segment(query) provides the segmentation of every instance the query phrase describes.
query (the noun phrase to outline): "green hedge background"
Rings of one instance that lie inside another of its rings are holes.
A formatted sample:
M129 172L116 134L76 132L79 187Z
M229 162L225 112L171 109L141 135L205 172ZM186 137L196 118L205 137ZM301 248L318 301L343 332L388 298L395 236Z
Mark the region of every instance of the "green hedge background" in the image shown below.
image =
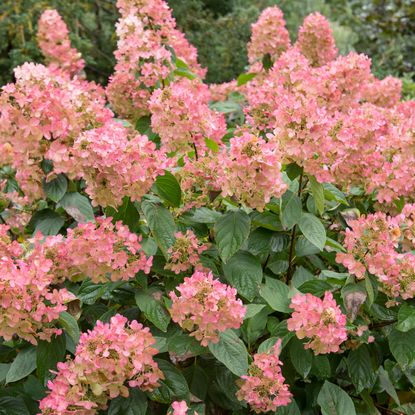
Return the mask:
M284 11L288 27L293 38L305 15L317 10L328 17L332 24L338 46L342 54L354 50L368 54L373 60L374 71L380 77L390 74L411 79L415 72L415 2L411 0L168 0L180 27L186 34L190 42L198 48L200 63L208 69L207 82L221 82L231 80L244 71L247 64L246 45L250 37L250 26L264 8L276 4ZM12 81L12 68L29 60L41 61L35 38L37 19L45 8L57 8L70 27L73 44L81 51L87 63L87 77L105 84L114 64L113 51L116 41L114 26L118 16L114 0L1 0L0 5L0 85Z

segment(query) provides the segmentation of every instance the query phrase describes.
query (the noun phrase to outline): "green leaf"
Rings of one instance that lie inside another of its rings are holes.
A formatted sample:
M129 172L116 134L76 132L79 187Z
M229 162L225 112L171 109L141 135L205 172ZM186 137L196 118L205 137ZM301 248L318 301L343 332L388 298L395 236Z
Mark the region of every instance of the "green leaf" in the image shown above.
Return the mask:
M239 337L232 330L228 330L221 333L219 342L215 344L209 342L209 349L216 359L222 363L233 373L238 376L246 375L248 368L248 353L245 345Z
M327 381L326 380L317 398L317 402L321 408L322 415L356 415L356 411L352 400L348 394L342 389L338 386Z
M304 346L302 342L296 338L293 338L290 343L289 350L291 362L298 373L304 378L306 378L310 372L312 366L313 358L313 353L308 349L304 349Z
M50 209L44 209L35 213L31 219L29 227L33 226L34 230L34 234L41 232L44 236L53 235L57 235L60 230L64 224L65 220L62 216L55 212Z
M135 128L138 132L142 134L146 134L151 127L151 116L143 116L136 121Z
M158 176L155 182L156 188L157 188L157 192L161 198L167 202L174 207L179 207L181 203L181 199L182 195L180 186L175 176L168 171L165 171L164 175Z
M249 216L244 212L240 210L235 210L227 213L217 220L214 227L215 231L216 241L219 253L224 263L233 255L238 251L249 236L251 222Z
M398 322L396 326L396 329L402 332L406 332L410 330L415 328L415 307L412 306L406 303L403 303L399 310L398 315Z
M175 69L173 72L175 76L185 77L186 78L192 80L196 79L197 77L195 74L188 69L184 68L179 68L181 69Z
M344 205L348 206L348 203L346 198L344 194L332 184L330 183L323 183L324 193L325 199L329 200L330 201L335 201Z
M4 397L0 397L0 415L31 415L22 397L16 397L6 396Z
M316 376L320 378L325 379L329 378L331 375L331 369L330 362L327 356L325 355L315 355L313 358L313 364L312 366L311 373L316 375Z
M170 322L170 316L160 301L158 301L149 294L142 292L140 292L135 295L135 299L136 303L147 319L152 323L159 329L165 333Z
M331 291L332 287L328 282L321 280L314 279L305 282L297 289L303 293L309 293L314 295L315 296L319 297L323 295L326 291Z
M382 389L383 390L387 392L389 396L391 396L398 405L400 405L400 401L394 386L393 386L388 373L381 365L378 370L378 374L379 384Z
M72 315L64 311L65 312L61 312L59 318L59 322L62 327L66 333L70 336L76 346L78 344L80 337L80 332L77 321Z
M207 147L207 148L211 149L214 153L217 153L219 150L219 144L215 141L211 139L207 138L205 138L205 143Z
M403 370L407 369L415 363L415 351L414 347L415 341L415 329L412 329L404 333L399 331L393 328L388 337L390 351L400 366Z
M262 298L266 301L273 310L285 313L288 313L292 311L289 307L290 302L289 293L289 287L281 281L267 277L266 279L266 283L261 286L260 290L260 294Z
M245 315L244 320L254 317L256 315L266 307L266 305L264 304L247 304L246 307L247 310Z
M60 200L57 206L59 207L63 207L64 210L79 223L90 222L94 222L94 215L92 207L90 202L88 198L84 196L77 192L69 192L71 193L66 193L64 197Z
M152 203L148 201L143 201L141 206L145 217L155 239L160 249L165 257L168 258L168 249L175 243L175 234L177 231L176 225L170 212L163 206Z
M300 235L297 240L295 246L295 251L296 257L301 257L313 255L320 253L320 249L306 239L304 236Z
M184 375L188 382L191 393L203 401L206 397L209 385L209 380L207 375L204 369L199 365L195 363L191 366L184 369Z
M37 347L37 356L36 360L37 368L37 376L41 379L45 385L50 378L54 377L49 370L56 370L57 363L62 361L65 359L66 349L66 340L64 334L59 336L54 336L50 342L44 341L39 341Z
M240 75L239 75L237 79L237 86L239 87L246 84L247 83L254 78L258 74L254 73L244 73Z
M258 259L248 252L243 251L239 251L229 259L229 260L223 267L225 277L233 287L237 289L238 293L251 302L257 294L262 281L263 275L261 264Z
M356 388L356 390L359 394L364 389L368 389L372 388L376 380L377 376L374 370L372 363L371 356L368 349L367 345L364 344L355 350L350 351L347 359L347 363L349 375L352 381Z
M10 368L6 376L6 383L16 382L24 378L33 372L36 368L36 348L30 347L19 352L18 354L12 363Z
M140 390L132 387L129 391L129 397L125 398L119 396L111 401L108 411L108 415L145 415L146 413L148 404L146 395Z
M111 216L113 219L113 221L121 221L124 225L128 226L131 232L136 232L139 228L139 223L140 217L135 204L131 201L129 197L124 197L122 205L115 209L112 207L106 207L105 212L106 216Z
M167 346L169 353L173 353L179 356L185 356L187 355L192 356L196 356L202 354L206 352L206 348L200 345L200 344L195 338L188 335L180 331L168 338L167 342Z
M201 208L195 210L193 214L190 219L194 222L198 223L211 224L215 223L222 215L221 213L210 209L205 207L201 207Z
M302 206L300 198L294 193L288 190L281 198L281 203L280 218L282 226L287 230L298 224L302 216Z
M324 211L325 203L324 188L322 184L318 182L314 176L310 176L309 179L311 187L311 192L313 196L316 209L319 214L322 215Z
M43 189L47 197L51 200L56 203L63 197L66 192L68 187L68 183L65 175L59 174L52 180L48 182L43 181Z
M301 415L300 409L299 408L296 402L294 400L286 406L282 406L277 408L273 415Z
M324 227L320 220L315 216L311 214L307 213L303 213L300 220L298 224L301 231L307 240L321 250L323 250L325 245L326 239L326 232Z
M160 386L149 394L151 400L162 403L168 404L175 400L186 400L189 396L190 391L186 380L181 371L169 362L161 359L155 359L161 371L163 372L165 379L160 381Z

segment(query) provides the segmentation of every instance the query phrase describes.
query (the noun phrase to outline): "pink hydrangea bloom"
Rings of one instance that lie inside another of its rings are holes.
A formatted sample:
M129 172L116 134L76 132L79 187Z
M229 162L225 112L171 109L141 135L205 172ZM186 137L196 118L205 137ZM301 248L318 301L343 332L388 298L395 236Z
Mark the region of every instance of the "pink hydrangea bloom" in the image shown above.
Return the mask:
M61 312L66 310L66 303L75 299L75 296L64 289L53 289L49 286L53 281L50 273L52 262L44 258L38 258L32 261L14 260L7 256L1 256L0 261L0 336L9 341L15 335L36 345L38 340L50 341L52 336L62 334L61 330L54 327L54 323L58 319Z
M0 224L0 258L5 257L16 257L14 258L20 257L23 253L23 249L21 245L16 241L12 240L9 234L10 227L8 225Z
M48 382L49 394L39 403L43 415L95 415L99 409L106 409L108 401L118 396L128 397L128 386L137 387L145 391L154 389L163 375L153 358L158 352L154 347L155 339L147 328L136 321L128 322L126 318L118 314L111 318L110 324L98 321L94 329L82 334L75 353L75 358L64 363L58 363L58 373L54 380Z
M53 261L52 272L56 281L61 281L67 279L74 281L79 281L88 277L95 283L99 283L111 281L128 280L134 278L136 273L142 271L149 274L152 263L152 257L147 258L141 248L140 241L141 237L129 231L128 227L119 222L112 224L112 218L96 218L96 223L87 223L79 224L76 228L68 230L66 239L61 236L49 237L42 243L38 240L34 255L38 255L39 250L47 258Z
M170 311L173 321L177 323L184 329L190 332L190 335L200 341L203 346L207 346L210 342L215 343L219 341L219 333L232 328L239 328L242 323L246 310L241 301L236 299L237 291L233 288L222 283L218 280L213 278L212 272L207 273L199 271L195 271L193 275L184 279L184 282L177 287L180 294L178 297L175 292L170 292L170 297L172 301L172 305Z
M374 76L372 82L366 83L363 87L363 99L369 102L379 106L386 107L393 107L398 104L401 99L402 89L402 81L396 77L388 76L382 80L376 79Z
M166 2L162 0L121 0L116 3L122 15L116 26L118 39L117 48L115 55L117 62L114 75L110 79L107 89L107 95L110 102L117 114L131 120L136 120L149 113L147 102L153 90L159 86L169 75L174 70L174 59L170 49L173 49L176 56L185 61L191 70L202 77L205 72L197 63L197 50L189 44L183 34L176 29L176 23Z
M290 44L290 40L288 31L285 27L286 23L284 19L282 11L276 6L272 7L269 7L263 10L256 23L252 24L252 33L251 40L248 45L248 57L251 64L258 60L261 60L265 55L269 54L272 60L278 58L280 54L289 48Z
M21 189L31 202L43 196L42 181L44 174L40 166L41 161L45 158L51 159L56 167L68 158L68 150L74 139L84 130L101 126L113 115L106 107L103 90L95 84L79 80L71 80L63 74L53 74L46 66L27 63L15 69L16 83L3 86L0 98L0 148L7 151L0 151L0 165L9 164L17 171L16 178Z
M208 248L206 244L201 244L198 240L195 234L191 230L187 230L185 234L178 232L175 235L175 241L172 247L169 248L168 252L170 257L168 262L164 268L171 270L177 274L188 270L193 267L200 265L200 254Z
M278 145L274 142L267 142L261 138L247 131L238 136L231 138L229 151L223 149L218 158L218 164L219 172L217 181L222 191L222 196L233 196L240 202L245 204L250 207L262 211L272 196L279 197L286 191L287 187L282 178L281 171L281 157Z
M299 30L296 44L304 55L310 62L312 66L319 67L335 59L338 53L333 35L332 30L328 21L324 16L319 13L313 13L306 17L302 25Z
M156 89L153 93L149 102L149 107L151 114L151 123L153 131L160 135L162 146L164 150L168 152L179 151L188 151L195 146L199 149L206 149L205 137L220 143L222 138L226 133L226 123L223 114L217 112L210 109L208 105L210 98L209 87L198 80L190 80L186 78L182 79L172 83L163 89Z
M86 183L85 192L91 197L93 205L108 206L116 207L121 205L123 197L129 197L133 201L139 201L143 195L148 192L158 175L164 174L164 170L168 164L164 153L157 150L155 145L145 136L137 134L134 130L124 127L118 122L110 121L100 128L89 130L77 137L71 150L69 162L74 166L69 173L69 177L83 178ZM68 169L65 165L62 170L67 171Z
M53 9L43 11L38 23L38 29L37 38L40 49L51 69L55 71L59 69L72 75L78 74L84 67L85 63L80 54L77 50L71 47L68 28L63 20L57 11Z
M231 81L218 84L209 84L209 91L211 96L211 100L214 101L225 101L232 92L236 92L238 88L236 79Z
M174 401L171 405L171 406L173 410L169 412L169 415L186 415L188 410L188 407L186 401Z
M311 294L298 294L293 297L291 301L290 307L294 310L291 316L287 321L288 330L295 331L296 335L300 340L306 338L310 340L303 346L307 349L312 349L316 355L330 353L335 353L340 351L339 347L343 342L347 340L346 321L346 317L341 311L333 297L332 293L327 291L324 296L323 300Z
M415 297L415 255L413 254L415 235L414 221L415 217L415 205L406 205L401 214L394 216L388 216L380 212L362 217L349 223L350 228L346 229L344 244L347 249L347 253L338 253L336 259L340 263L344 265L350 272L360 278L364 278L367 271L376 276L380 283L380 288L392 299L399 298L407 299Z
M282 362L279 358L281 343L280 339L268 353L258 353L254 355L254 360L251 364L248 370L248 375L242 376L243 382L236 395L238 399L246 401L254 412L258 413L273 412L279 407L287 406L291 401L292 397L281 371Z

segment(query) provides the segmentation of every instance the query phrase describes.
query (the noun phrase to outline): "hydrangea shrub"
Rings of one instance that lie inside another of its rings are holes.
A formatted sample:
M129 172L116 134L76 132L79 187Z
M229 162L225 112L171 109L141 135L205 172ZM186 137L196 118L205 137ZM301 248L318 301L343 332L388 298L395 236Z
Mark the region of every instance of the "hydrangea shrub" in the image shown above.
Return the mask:
M391 77L379 80L371 73L369 57L355 53L339 56L329 23L320 13L306 17L295 44L290 43L282 12L276 7L266 9L252 28L248 71L227 84L209 86L202 81L206 71L197 63L197 51L178 30L165 0L119 0L117 65L106 88L85 80L82 57L70 43L66 24L55 10L45 10L40 19L38 41L47 65L27 63L15 69L15 82L2 87L0 100L0 415L180 415L272 413L276 415L306 415L415 414L415 355L415 156L415 102L401 100L401 81Z

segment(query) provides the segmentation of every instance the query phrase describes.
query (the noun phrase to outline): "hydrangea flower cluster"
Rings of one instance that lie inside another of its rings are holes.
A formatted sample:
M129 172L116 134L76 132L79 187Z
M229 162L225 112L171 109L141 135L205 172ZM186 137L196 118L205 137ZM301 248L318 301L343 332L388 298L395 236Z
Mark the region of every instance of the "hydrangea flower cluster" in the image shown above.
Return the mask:
M15 69L16 83L3 86L0 98L0 165L11 165L16 171L16 179L21 189L30 200L35 200L42 197L43 193L41 184L44 174L41 168L41 161L45 158L52 160L57 167L60 162L68 157L68 148L82 131L103 125L105 121L112 117L112 113L106 108L103 90L95 84L79 80L71 80L62 74L54 74L46 67L40 64L27 63Z
M118 48L115 54L117 61L114 74L111 78L107 90L108 98L112 106L120 116L134 120L148 114L148 107L147 103L152 91L169 76L174 66L174 59L170 48L174 49L175 55L185 60L191 70L203 76L204 72L197 63L197 50L189 44L182 33L175 28L176 23L165 1L161 0L139 0L123 0L116 2L122 16L117 24Z
M190 336L194 336L200 342L202 346L206 346L210 343L217 343L219 340L219 333L232 328L239 328L242 323L246 310L241 300L236 299L237 291L233 288L222 283L218 280L213 278L212 272L207 273L199 271L195 271L191 277L186 277L183 283L178 286L179 296L174 292L170 292L170 297L172 301L172 305L170 311L173 321L177 323L185 330L190 331Z
M115 121L109 121L102 127L87 131L77 137L70 151L70 156L68 163L73 166L70 170L66 164L61 170L68 171L71 178L83 178L86 183L85 191L91 198L93 205L120 207L123 197L130 197L131 201L139 201L143 195L147 193L158 175L164 174L164 170L167 166L167 161L163 152L156 150L156 146L145 136L137 134L134 130L128 128Z
M9 225L0 224L0 258L5 257L12 257L17 258L21 256L23 252L21 245L17 241L13 241L8 233L10 229Z
M299 30L296 45L304 56L309 60L312 66L317 67L322 66L335 59L338 53L335 43L332 30L329 23L325 17L319 13L313 13L306 17L302 25Z
M171 406L173 410L168 413L170 415L186 415L188 410L189 409L187 404L186 401L174 401L171 405Z
M149 273L152 263L152 257L147 258L141 248L140 236L129 231L128 227L119 222L114 225L111 217L107 218L96 218L96 223L83 223L72 229L68 229L66 239L61 236L53 237L47 237L43 243L38 242L33 255L38 255L41 251L45 257L53 261L52 273L56 281L62 281L68 279L72 281L80 281L88 277L95 283L104 283L110 281L128 280L134 278L136 273L140 271Z
M250 41L247 48L249 62L252 64L259 60L262 60L265 55L269 55L272 61L279 57L281 53L288 49L290 45L290 40L289 35L283 15L282 11L276 6L264 9L256 22L251 27L252 32Z
M168 252L170 256L165 268L179 274L192 268L200 265L200 254L208 249L207 245L199 242L195 234L191 230L187 230L185 234L178 232L175 235L175 243L169 248Z
M148 105L151 112L151 123L153 131L160 135L162 146L167 152L182 151L188 151L195 146L202 149L206 149L205 140L206 137L220 144L221 140L226 133L226 123L223 114L217 112L210 109L208 105L210 99L210 95L208 86L197 80L190 80L185 77L180 80L172 83L163 89L156 89L152 95Z
M38 340L50 341L53 335L59 335L62 331L53 326L61 312L66 310L65 304L75 299L76 297L65 289L51 289L52 277L50 273L52 262L43 258L31 261L15 260L7 256L1 256L0 261L0 334L6 341L11 340L14 335L26 340L36 346Z
M242 131L241 135L231 138L229 152L225 149L218 155L218 184L222 191L222 196L233 196L240 202L245 204L250 207L262 211L265 206L270 200L272 196L279 197L288 189L282 178L281 171L281 158L280 151L277 144L273 141L267 142L261 138L247 131Z
M94 329L82 334L76 350L74 360L58 363L58 372L56 378L48 383L50 394L39 403L43 415L95 415L100 409L106 409L108 400L120 396L128 397L128 387L137 387L145 391L153 389L158 386L158 381L164 377L153 357L159 351L153 347L156 341L148 329L136 321L128 322L126 318L118 314L111 318L110 324L98 321Z
M359 279L365 278L366 272L376 276L381 284L380 288L392 299L399 298L407 299L415 297L415 257L413 253L415 237L415 205L406 205L400 215L390 216L379 212L365 216L349 222L350 228L346 229L344 244L348 253L338 253L336 258L338 262L342 264Z
M248 375L242 376L243 382L236 395L239 400L243 400L247 402L255 413L265 413L270 411L274 412L279 407L287 406L291 401L292 395L288 388L288 385L284 383L285 379L282 374L281 369L282 363L279 357L281 349L281 340L279 339L273 348L267 353L258 353L253 356L254 360L251 364L248 370Z
M84 67L85 63L80 54L76 49L71 47L68 28L63 20L57 11L52 8L43 12L38 22L38 29L37 38L40 49L44 56L52 71L64 71L71 75L77 75Z
M326 291L323 300L309 293L304 295L300 294L295 295L291 301L290 307L294 310L291 316L287 321L288 330L295 331L297 338L302 339L306 338L310 340L303 346L307 349L312 349L316 355L330 353L335 353L340 351L339 347L343 342L347 340L346 321L346 316L342 313L331 292Z

